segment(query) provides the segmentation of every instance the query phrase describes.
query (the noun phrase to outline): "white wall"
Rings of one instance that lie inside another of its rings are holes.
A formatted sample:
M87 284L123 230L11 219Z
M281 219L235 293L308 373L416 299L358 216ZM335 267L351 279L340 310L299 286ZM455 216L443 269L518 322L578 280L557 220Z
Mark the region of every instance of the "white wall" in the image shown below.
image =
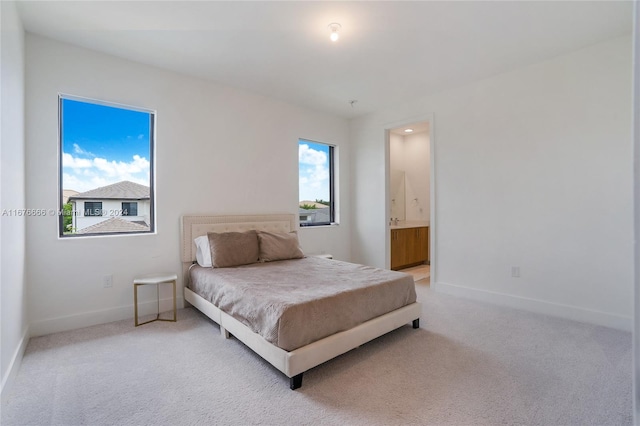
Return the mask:
M403 151L406 176L405 182L406 216L406 221L428 221L430 217L430 155L429 132L421 132L403 136Z
M385 187L384 125L434 113L434 123L435 211L435 288L547 313L629 329L632 315L632 241L631 97L631 38L625 36L518 70L435 95L424 97L354 120L351 124L352 191L355 220L353 226L353 261L384 267L387 246L384 203L379 202L379 188ZM521 266L521 278L511 278L511 266Z
M0 3L1 40L0 53L0 190L0 211L7 210L8 215L2 215L0 223L0 319L1 337L0 341L1 389L3 403L19 366L28 338L28 326L25 275L25 218L14 216L13 209L25 209L25 178L24 155L25 146L24 123L24 96L25 92L24 71L24 32L16 11L15 2L4 1Z
M157 235L57 239L56 217L34 218L27 221L28 280L32 335L74 328L133 316L131 281L135 275L168 269L180 274L179 241L179 217L183 214L206 213L222 214L298 212L298 137L338 145L340 226L299 231L304 251L332 253L336 258L348 260L350 255L349 165L348 126L346 120L322 114L250 93L146 66L27 34L27 201L30 206L49 209L57 206L57 97L59 92L157 110L156 175ZM102 277L113 273L113 288L103 289Z
M403 199L404 205L394 207L395 203L391 202L391 218L400 217L401 220L414 221L428 221L430 216L430 148L428 132L420 132L414 134L400 135L393 133L389 133L389 173L391 177L390 197L394 200ZM404 173L404 196L400 198L394 189L394 180L393 176L399 172Z
M389 181L390 185L389 189L390 205L390 220L397 218L401 220L406 220L406 195L405 179L404 150L403 146L404 140L403 136L393 133L389 133Z

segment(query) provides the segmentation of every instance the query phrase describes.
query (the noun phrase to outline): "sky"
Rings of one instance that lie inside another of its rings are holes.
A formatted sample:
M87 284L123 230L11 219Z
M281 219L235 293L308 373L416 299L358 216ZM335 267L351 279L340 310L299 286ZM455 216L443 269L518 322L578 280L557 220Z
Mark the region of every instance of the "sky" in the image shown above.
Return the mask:
M63 188L83 192L125 180L149 186L150 168L150 114L143 112L67 99L62 99L62 138Z
M329 201L330 194L329 187L329 145L300 140L299 145L299 201L314 201L318 199Z

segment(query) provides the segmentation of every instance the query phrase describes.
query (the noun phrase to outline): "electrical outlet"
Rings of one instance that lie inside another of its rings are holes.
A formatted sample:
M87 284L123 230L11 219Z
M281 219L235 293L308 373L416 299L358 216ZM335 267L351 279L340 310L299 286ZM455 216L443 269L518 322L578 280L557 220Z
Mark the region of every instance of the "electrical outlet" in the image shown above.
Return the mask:
M103 288L111 288L113 285L113 275L109 274L111 275L105 275L103 278Z
M511 276L515 278L519 278L520 276L520 267L518 266L512 266L511 269Z

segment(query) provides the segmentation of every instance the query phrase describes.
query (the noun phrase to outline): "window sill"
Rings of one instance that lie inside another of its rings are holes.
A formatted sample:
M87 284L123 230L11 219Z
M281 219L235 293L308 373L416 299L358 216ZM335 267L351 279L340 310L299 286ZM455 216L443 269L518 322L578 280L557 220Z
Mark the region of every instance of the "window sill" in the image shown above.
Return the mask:
M72 240L81 240L95 238L102 238L125 237L137 237L144 236L157 235L157 229L156 231L134 232L109 233L97 234L85 234L87 235L79 234L70 234L62 236L58 235L58 240L63 240L67 241Z
M309 226L305 226L299 225L299 229L312 229L325 228L323 229L330 228L335 228L339 227L339 223L330 223L332 224L313 225Z

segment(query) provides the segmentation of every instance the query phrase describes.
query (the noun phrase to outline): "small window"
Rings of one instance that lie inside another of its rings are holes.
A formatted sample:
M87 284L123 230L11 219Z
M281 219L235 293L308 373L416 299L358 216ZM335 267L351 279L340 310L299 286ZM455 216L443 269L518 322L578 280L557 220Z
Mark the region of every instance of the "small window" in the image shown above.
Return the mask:
M137 202L123 202L122 205L122 216L137 216Z
M84 202L84 216L102 216L102 202Z
M149 110L64 95L59 96L59 198L60 202L59 235L63 237L144 233L155 232L154 188L153 183L154 165L155 113Z
M327 225L335 223L334 176L334 147L327 144L300 139L299 144L299 210L300 226L310 226Z

